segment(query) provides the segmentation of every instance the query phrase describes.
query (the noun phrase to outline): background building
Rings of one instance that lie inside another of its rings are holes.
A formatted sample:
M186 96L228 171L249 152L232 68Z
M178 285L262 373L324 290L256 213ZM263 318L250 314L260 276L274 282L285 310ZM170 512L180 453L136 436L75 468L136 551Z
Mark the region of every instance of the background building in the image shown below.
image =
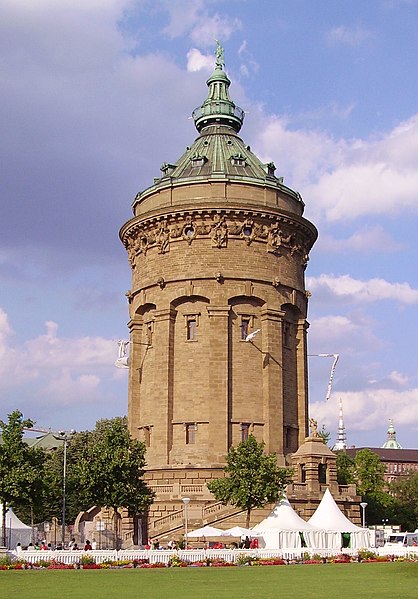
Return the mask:
M418 449L404 449L396 439L396 433L392 419L390 419L387 434L387 440L380 448L370 447L352 447L346 450L349 457L355 457L356 453L362 449L368 449L376 454L384 465L386 469L385 474L385 480L388 482L393 482L399 477L410 474L418 470Z

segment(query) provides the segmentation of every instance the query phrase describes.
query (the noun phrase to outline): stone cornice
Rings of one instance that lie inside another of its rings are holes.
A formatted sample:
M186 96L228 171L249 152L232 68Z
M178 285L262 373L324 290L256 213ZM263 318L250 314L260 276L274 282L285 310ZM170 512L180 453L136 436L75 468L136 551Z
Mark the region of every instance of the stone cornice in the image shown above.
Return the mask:
M266 208L254 210L240 207L231 207L227 209L185 209L168 213L159 211L146 217L135 217L121 228L120 237L126 248L132 268L136 268L136 257L141 254L145 255L150 249L161 254L169 253L171 243L186 242L190 245L197 239L210 239L213 248L227 248L229 239L239 239L248 246L255 242L266 244L266 251L278 255L290 254L290 256L299 255L303 267L307 265L309 251L317 237L317 231L310 222L301 217Z

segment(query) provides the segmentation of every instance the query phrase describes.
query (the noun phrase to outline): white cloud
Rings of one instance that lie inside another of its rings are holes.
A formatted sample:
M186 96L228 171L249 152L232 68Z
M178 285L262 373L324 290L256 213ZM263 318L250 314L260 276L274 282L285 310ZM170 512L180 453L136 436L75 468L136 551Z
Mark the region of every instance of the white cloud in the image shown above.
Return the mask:
M7 322L7 317L4 312L0 310L0 354L2 358L0 365L0 388L17 389L30 381L48 381L45 388L49 388L53 381L60 380L63 376L76 381L84 386L94 380L98 383L100 375L113 377L114 364L117 355L116 342L111 340L98 337L68 338L58 336L58 325L51 321L45 323L46 329L45 333L27 341L21 345L12 345L9 340L12 332Z
M279 155L278 172L285 175L291 186L297 183L297 189L309 200L308 207L317 223L323 218L329 221L347 221L367 215L394 215L407 212L416 212L418 208L418 164L416 160L418 153L418 113L389 131L369 139L333 139L326 132L292 128L289 118L267 117L258 112L260 133L256 134L254 145L261 158L267 161Z
M203 70L212 71L215 66L215 60L213 54L209 55L205 55L201 53L199 49L193 48L187 53L187 71L192 72Z
M321 234L315 246L317 251L328 252L350 252L355 251L365 254L375 252L384 253L396 251L402 249L402 245L394 241L390 235L379 225L371 225L359 229L346 239L342 238L338 239L324 233Z
M194 43L201 48L206 48L215 45L215 39L219 39L223 43L229 39L232 34L242 28L242 24L239 18L231 18L218 13L211 14L206 3L201 0L177 0L173 2L170 0L160 3L168 13L170 19L168 25L164 28L164 32L172 38L188 35Z
M241 29L242 25L240 20L236 18L232 19L228 17L223 17L218 14L211 16L203 14L198 23L196 24L191 33L191 38L194 43L204 47L212 46L215 39L219 39L223 43L228 40L233 33Z
M8 338L12 333L12 330L9 324L8 317L5 311L0 308L0 352L4 351L6 342Z
M382 422L387 422L390 418L394 418L397 426L406 426L418 428L418 387L405 390L396 390L384 388L370 390L354 392L340 392L333 394L330 400L311 404L310 410L312 415L317 419L320 425L324 424L327 429L332 431L336 430L336 424L338 420L338 404L340 397L343 401L344 421L348 436L349 444L349 431L370 431L378 428L382 429Z
M319 353L339 353L345 356L358 356L361 354L367 353L380 347L383 343L373 334L373 321L365 315L356 313L348 316L344 315L329 315L311 319L309 331L310 351L312 354Z
M326 36L328 42L332 45L336 45L338 44L352 46L352 47L361 45L366 40L371 37L372 32L362 27L358 26L350 26L341 26L330 29Z
M200 20L204 4L203 0L176 0L176 2L172 2L172 0L163 0L158 3L165 8L169 16L169 23L163 30L165 34L172 38L176 38L184 35L191 31L197 22Z
M397 371L391 371L393 372L389 373L388 378L395 383L395 384L404 386L408 384L409 378L409 377Z
M418 290L411 288L408 283L391 283L383 279L375 278L365 281L355 279L348 275L337 276L325 274L322 274L318 277L307 277L307 286L312 293L320 292L338 298L342 298L354 302L368 303L386 300L392 300L404 304L413 304L418 302Z
M51 377L41 389L42 402L48 403L52 401L57 406L88 404L96 403L100 398L100 393L99 388L101 380L98 376L93 374L75 375L65 368L55 376Z
M366 214L394 214L402 210L418 209L418 168L410 169L399 167L394 163L375 161L370 161L365 163L346 164L330 173L324 174L317 184L312 187L310 197L315 199L324 198L327 220L336 221L345 218L353 219Z

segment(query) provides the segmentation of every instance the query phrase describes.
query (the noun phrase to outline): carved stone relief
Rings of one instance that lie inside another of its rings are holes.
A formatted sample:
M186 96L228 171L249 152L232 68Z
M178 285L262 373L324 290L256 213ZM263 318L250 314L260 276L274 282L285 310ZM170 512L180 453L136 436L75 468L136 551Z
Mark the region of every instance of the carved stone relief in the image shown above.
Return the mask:
M256 239L265 243L267 251L278 256L288 254L292 257L297 253L300 257L300 263L305 269L309 260L309 243L303 231L292 231L293 223L287 219L277 219L269 224L257 222L248 215L242 222L237 212L236 219L214 213L211 220L206 220L209 214L201 215L200 213L193 216L187 215L185 219L179 215L179 220L170 224L167 218L157 223L150 221L140 224L135 224L127 234L124 241L131 267L135 268L136 255L143 253L145 255L150 248L155 247L160 255L170 252L170 244L172 240L184 239L190 245L196 238L201 236L205 237L210 236L213 248L226 248L231 237L240 237L248 246Z
M212 240L212 246L218 248L227 247L228 231L228 226L226 222L225 216L219 217L219 215L215 215L214 219L214 223L212 226L210 235Z
M155 237L156 241L156 244L158 248L158 253L163 254L169 251L170 247L169 248L170 231L167 225L166 221L160 222L160 224Z

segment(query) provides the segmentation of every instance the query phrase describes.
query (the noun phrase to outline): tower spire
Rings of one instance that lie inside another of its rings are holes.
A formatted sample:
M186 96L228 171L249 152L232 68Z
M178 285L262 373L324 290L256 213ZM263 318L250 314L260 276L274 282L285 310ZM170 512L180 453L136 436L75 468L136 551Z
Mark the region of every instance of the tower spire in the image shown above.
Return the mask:
M206 83L209 89L208 96L201 106L195 109L192 114L196 127L199 132L205 127L212 125L225 125L233 128L237 132L240 130L244 119L244 111L233 102L229 95L229 91L230 81L224 70L224 49L217 40L215 68Z
M337 440L332 450L345 450L347 447L347 441L344 423L343 418L343 403L340 397L339 404L339 420Z

